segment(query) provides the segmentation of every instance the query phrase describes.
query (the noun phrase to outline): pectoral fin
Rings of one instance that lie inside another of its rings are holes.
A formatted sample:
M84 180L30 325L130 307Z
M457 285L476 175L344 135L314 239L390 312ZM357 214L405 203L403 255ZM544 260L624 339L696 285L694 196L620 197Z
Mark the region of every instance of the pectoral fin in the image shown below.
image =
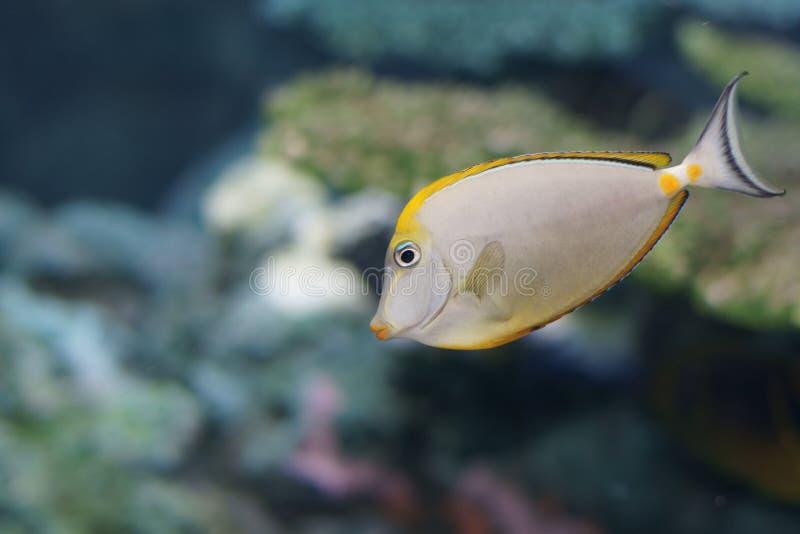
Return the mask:
M505 262L505 253L503 248L499 241L492 241L485 246L478 256L475 262L465 278L463 285L464 292L471 293L480 299L490 293L502 290Z

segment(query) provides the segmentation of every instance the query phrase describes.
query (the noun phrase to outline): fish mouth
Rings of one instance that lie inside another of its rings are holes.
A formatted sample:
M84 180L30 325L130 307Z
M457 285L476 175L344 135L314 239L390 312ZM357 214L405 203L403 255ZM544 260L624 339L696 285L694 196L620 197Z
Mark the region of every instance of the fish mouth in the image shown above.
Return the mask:
M370 323L370 330L376 334L377 339L383 341L391 338L391 330L388 326L380 324L374 323Z
M446 286L440 286L437 291L432 291L426 303L426 313L422 318L411 324L403 324L399 326L388 319L389 314L386 309L385 295L381 301L377 312L370 323L370 330L375 333L377 338L382 341L398 337L408 337L415 339L414 335L435 323L445 309L450 296L452 285L452 271L447 267L448 278L446 280Z
M441 306L434 312L417 324L409 327L402 328L398 328L373 320L369 326L371 331L375 333L377 339L383 341L400 336L414 328L421 330L429 326L441 313L444 307L445 306Z

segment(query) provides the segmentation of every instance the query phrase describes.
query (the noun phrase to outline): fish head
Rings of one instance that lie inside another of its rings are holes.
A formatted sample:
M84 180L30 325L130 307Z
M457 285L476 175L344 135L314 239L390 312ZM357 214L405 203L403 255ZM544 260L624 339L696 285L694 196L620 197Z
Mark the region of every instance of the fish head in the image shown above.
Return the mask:
M421 226L412 231L396 232L391 241L386 254L383 276L383 285L377 311L369 326L380 340L398 337L416 338L421 330L431 323L441 312L449 298L452 282L452 276L429 235Z

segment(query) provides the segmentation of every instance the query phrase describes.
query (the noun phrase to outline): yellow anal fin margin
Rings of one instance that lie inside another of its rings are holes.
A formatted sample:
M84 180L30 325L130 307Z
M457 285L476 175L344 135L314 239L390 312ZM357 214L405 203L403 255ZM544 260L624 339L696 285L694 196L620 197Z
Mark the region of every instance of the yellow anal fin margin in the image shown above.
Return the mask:
M683 190L671 199L666 211L652 235L642 247L611 281L587 298L563 312L558 314L542 323L529 327L508 336L469 348L477 350L491 348L505 344L520 338L553 322L587 304L610 289L628 275L644 258L653 248L671 225L681 210L689 195L688 191Z

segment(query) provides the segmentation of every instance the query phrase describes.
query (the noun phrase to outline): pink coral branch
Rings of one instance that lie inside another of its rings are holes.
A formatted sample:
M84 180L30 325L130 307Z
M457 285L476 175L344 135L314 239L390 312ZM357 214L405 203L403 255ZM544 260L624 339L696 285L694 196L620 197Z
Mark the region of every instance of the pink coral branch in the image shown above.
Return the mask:
M405 477L375 462L350 458L341 453L334 425L336 415L342 409L344 397L338 385L329 375L318 375L309 385L305 393L303 406L304 416L308 426L306 439L290 458L287 466L290 473L321 491L332 498L341 499L358 496L375 496L399 516L412 516L416 507L412 494L412 486Z
M457 483L455 490L457 496L472 503L483 511L497 531L507 534L600 534L601 530L596 526L586 521L573 519L539 504L532 503L522 490L511 483L502 479L486 467L475 467L466 471Z

